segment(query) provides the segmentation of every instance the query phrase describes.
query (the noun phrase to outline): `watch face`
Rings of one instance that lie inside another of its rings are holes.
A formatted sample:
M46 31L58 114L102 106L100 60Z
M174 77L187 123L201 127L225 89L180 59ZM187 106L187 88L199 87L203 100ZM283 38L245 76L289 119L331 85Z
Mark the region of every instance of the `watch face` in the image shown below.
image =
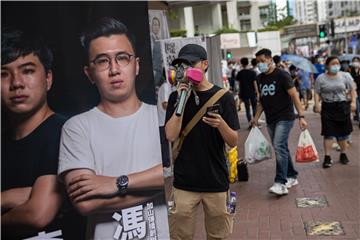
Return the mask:
M128 183L128 177L126 176L121 176L119 179L119 184L122 186L126 186Z

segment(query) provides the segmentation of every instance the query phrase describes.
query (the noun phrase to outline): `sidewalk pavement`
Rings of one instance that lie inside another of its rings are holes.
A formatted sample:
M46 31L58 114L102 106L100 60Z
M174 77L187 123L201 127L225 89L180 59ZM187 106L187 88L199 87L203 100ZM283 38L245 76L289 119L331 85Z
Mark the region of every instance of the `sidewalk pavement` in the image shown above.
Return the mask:
M360 154L360 144L358 122L353 123L352 143L349 148L347 154L350 160L348 165L339 164L339 152L334 150L331 154L333 161L333 167L326 169L321 168L324 155L324 150L322 144L320 115L312 112L310 107L305 116L309 125L309 129L320 156L320 162L312 163L294 164L299 174L299 184L291 188L288 195L278 197L269 193L268 189L273 183L275 175L275 158L253 165L248 165L249 175L249 181L231 184L230 189L237 193L237 206L233 232L229 239L237 240L266 239L302 240L307 239L360 239L360 184L359 180L360 170L359 166ZM244 143L249 132L245 114L242 110L239 114L241 127L238 148L240 157L244 157ZM306 198L318 197L325 198L319 201L328 205L321 207L297 208L297 198ZM339 231L343 231L342 235L337 236L327 235L311 235L311 230L306 231L304 227L318 221L323 222L338 222L341 226L330 231L329 226L336 226L332 223L315 227L314 231L320 233L335 234ZM203 221L204 216L201 206L198 210L195 239L199 240L206 239ZM290 151L294 157L300 131L296 120L294 127L290 134L289 145ZM169 196L172 178L166 178L167 195ZM263 124L262 131L269 140L265 124Z

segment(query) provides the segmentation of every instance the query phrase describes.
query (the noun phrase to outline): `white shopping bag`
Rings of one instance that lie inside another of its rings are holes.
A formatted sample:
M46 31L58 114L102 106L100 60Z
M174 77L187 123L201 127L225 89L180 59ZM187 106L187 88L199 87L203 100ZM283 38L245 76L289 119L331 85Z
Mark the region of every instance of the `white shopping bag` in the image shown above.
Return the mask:
M308 130L306 128L305 130L301 132L296 152L296 162L301 163L311 162L315 161L319 161L318 153L312 138Z
M245 159L248 163L252 164L255 163L272 158L272 151L271 146L262 133L258 127L253 127L255 128L252 128L246 140L245 145Z

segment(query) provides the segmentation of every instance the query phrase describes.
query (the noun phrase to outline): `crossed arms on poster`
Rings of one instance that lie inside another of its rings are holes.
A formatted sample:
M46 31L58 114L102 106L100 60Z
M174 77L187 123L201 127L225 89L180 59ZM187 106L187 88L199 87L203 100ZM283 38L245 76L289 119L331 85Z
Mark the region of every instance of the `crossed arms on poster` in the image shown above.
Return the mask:
M118 189L116 183L117 177L113 177L97 175L91 169L82 169L70 170L64 174L64 180L68 194L74 205L82 215L89 215L100 212L111 212L140 203L152 198L158 194L160 190L163 190L164 185L162 165L160 164L141 172L133 173L128 175L128 187L127 194L123 196L118 194Z
M52 221L59 209L61 204L61 196L58 187L56 175L44 175L37 178L37 179L32 187L14 188L1 192L1 205L2 215L1 224L14 227L18 232L21 226L22 231L27 229L30 231L37 229L42 229Z

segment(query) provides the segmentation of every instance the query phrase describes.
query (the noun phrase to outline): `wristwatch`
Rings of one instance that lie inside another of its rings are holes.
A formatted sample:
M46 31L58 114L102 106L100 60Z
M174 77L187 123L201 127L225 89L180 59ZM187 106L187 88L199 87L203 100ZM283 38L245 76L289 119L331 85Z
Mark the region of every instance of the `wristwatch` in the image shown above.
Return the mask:
M299 115L298 117L299 121L301 118L305 118L304 115Z
M128 186L128 177L126 175L122 175L117 178L116 183L118 190L118 194L122 195L126 195Z

